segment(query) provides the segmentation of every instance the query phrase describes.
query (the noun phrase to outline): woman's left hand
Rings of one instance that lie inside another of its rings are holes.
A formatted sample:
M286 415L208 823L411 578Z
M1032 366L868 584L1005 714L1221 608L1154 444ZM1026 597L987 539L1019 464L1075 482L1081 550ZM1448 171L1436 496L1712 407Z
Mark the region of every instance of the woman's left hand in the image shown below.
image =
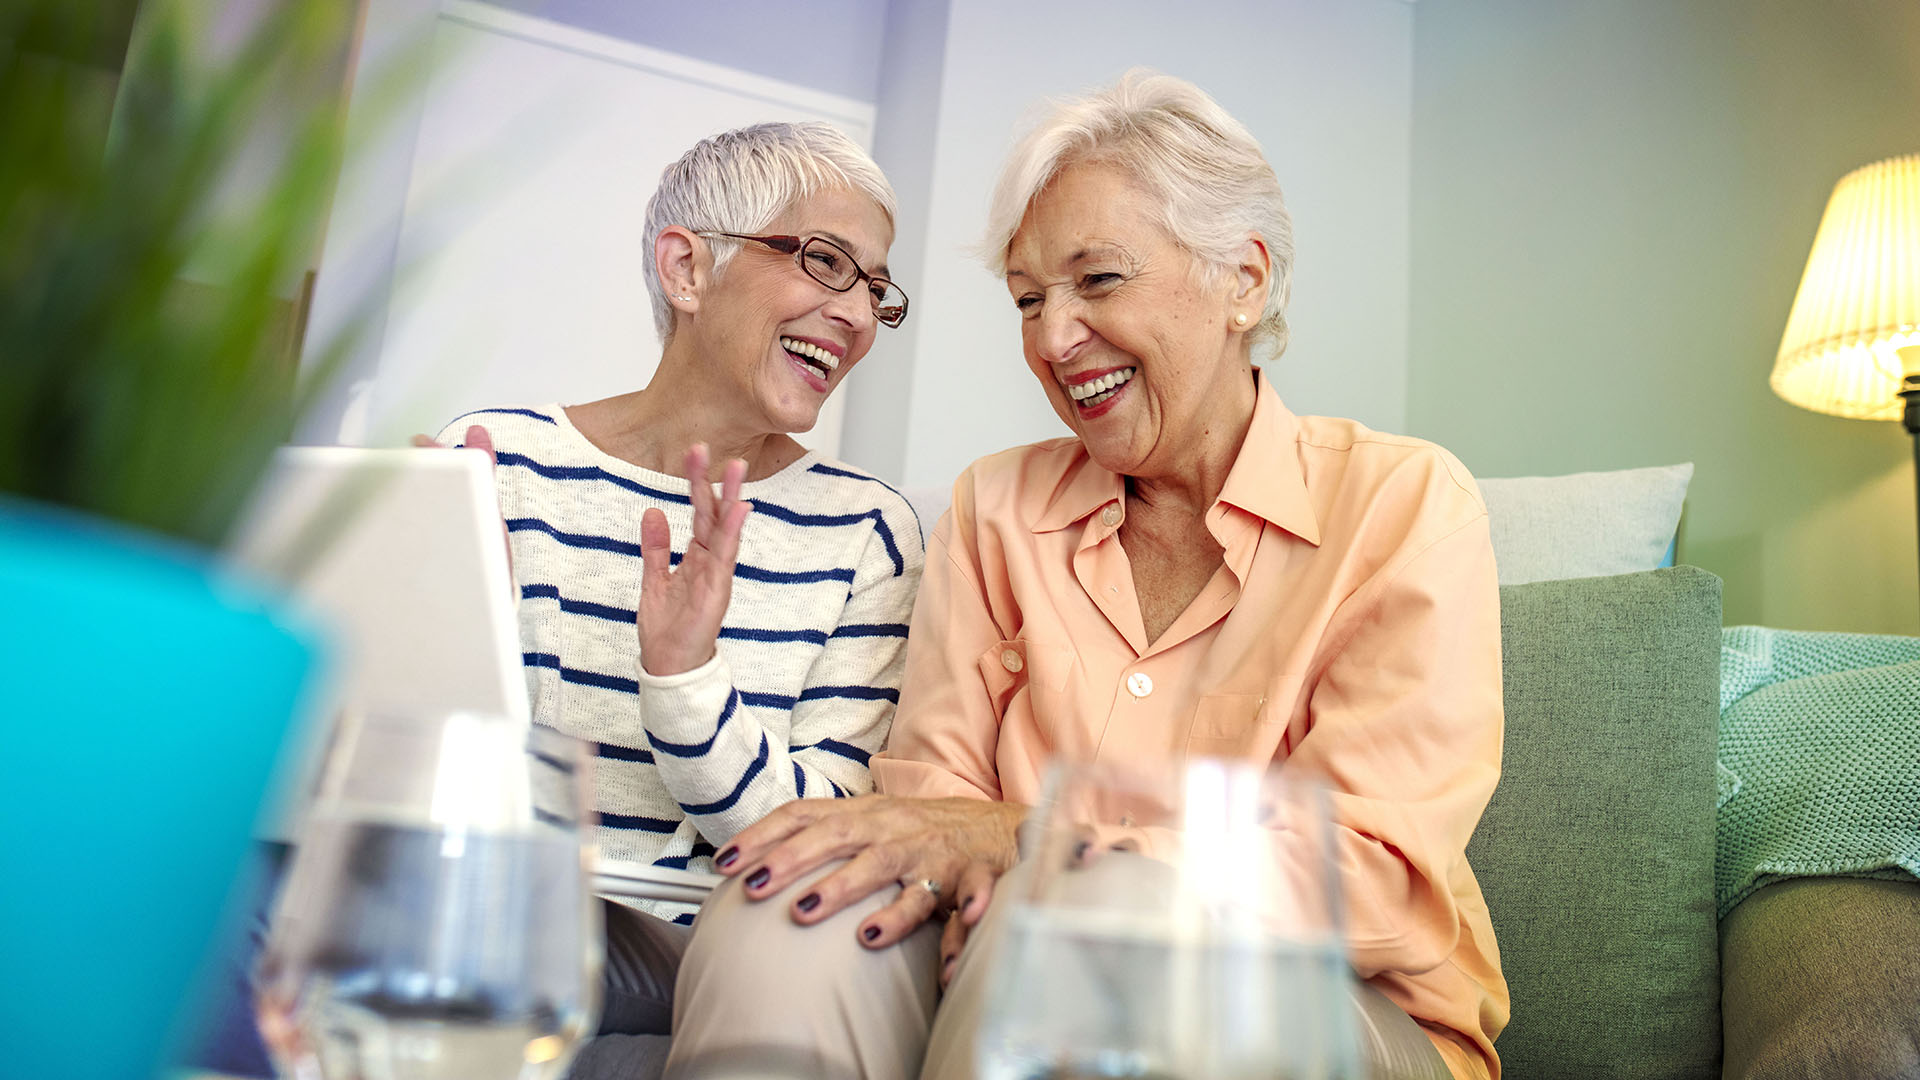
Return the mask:
M959 930L949 925L948 938L963 943L966 929L978 921L994 879L1011 867L1017 857L1016 830L1027 809L1021 805L963 798L923 799L872 795L849 799L801 799L786 803L740 834L715 860L721 874L743 876L746 895L756 901L777 894L818 867L836 859L849 860L792 902L792 916L797 923L811 925L890 885L903 885L899 898L862 921L856 934L864 945L875 949L897 942L941 910L961 910Z
M724 472L721 492L717 499L707 478L709 452L703 443L689 449L684 463L690 486L692 529L688 548L677 569L671 567L670 529L663 511L651 507L643 513L641 525L643 568L637 620L641 664L650 675L661 676L679 674L700 667L715 655L718 634L727 610L742 528L753 505L739 497L747 466L741 459L730 460Z

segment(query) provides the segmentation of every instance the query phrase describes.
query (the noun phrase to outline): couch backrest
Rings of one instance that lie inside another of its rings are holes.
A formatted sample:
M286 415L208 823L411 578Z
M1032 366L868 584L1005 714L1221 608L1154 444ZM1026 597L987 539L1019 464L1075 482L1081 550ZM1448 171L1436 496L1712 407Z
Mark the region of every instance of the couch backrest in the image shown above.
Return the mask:
M1511 1024L1496 1043L1507 1076L1517 1080L1564 1077L1718 1077L1720 1052L1719 975L1713 883L1721 582L1707 571L1684 567L1610 577L1539 582L1502 588L1506 732L1502 780L1467 851L1491 913L1513 1004Z

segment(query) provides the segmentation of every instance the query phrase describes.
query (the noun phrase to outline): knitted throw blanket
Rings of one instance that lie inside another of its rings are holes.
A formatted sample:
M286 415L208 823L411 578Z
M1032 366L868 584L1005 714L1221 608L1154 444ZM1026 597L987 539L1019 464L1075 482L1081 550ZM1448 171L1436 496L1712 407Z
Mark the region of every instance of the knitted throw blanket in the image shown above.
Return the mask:
M1717 914L1723 918L1746 896L1776 879L1795 876L1920 877L1920 638L1784 631L1735 626L1723 631L1716 877Z

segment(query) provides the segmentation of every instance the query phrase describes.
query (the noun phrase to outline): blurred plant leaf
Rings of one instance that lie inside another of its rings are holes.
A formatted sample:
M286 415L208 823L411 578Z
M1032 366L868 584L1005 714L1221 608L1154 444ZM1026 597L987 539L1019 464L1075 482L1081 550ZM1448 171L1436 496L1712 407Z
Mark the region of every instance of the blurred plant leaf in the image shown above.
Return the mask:
M207 17L231 17L238 6L179 0L151 0L133 21L130 4L18 0L0 19L0 490L73 507L209 545L218 544L270 453L292 430L298 357L294 322L340 167L347 57L357 5L339 0L281 0L264 6L244 42L218 63L209 60ZM97 66L116 27L131 26L132 45L114 97L114 72Z

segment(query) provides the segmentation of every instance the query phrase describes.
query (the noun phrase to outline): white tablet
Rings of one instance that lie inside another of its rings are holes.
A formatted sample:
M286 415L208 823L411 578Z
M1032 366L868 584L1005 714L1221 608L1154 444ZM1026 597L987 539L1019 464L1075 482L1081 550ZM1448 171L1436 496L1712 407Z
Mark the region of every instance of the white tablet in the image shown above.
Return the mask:
M592 888L597 895L619 898L671 901L700 904L723 879L716 874L667 868L641 863L602 858L595 863Z
M331 633L328 692L316 715L330 719L342 708L431 712L464 711L531 720L518 631L515 596L489 459L480 451L288 446L278 451L227 547L233 563L288 590L297 606ZM309 791L327 725L291 749L277 788L283 803ZM286 839L286 804L270 809L267 832Z

